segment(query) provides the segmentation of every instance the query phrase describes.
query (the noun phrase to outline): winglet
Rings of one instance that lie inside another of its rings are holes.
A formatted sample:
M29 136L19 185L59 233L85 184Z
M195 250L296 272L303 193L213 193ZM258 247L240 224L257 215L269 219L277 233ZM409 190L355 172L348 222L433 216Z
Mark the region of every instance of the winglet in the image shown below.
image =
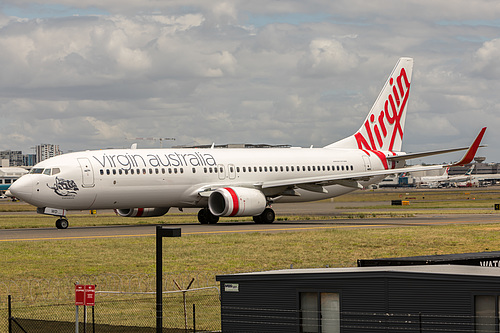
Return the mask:
M453 165L454 166L462 166L472 162L473 159L480 145L482 139L486 130L486 127L483 127L478 135L461 160Z

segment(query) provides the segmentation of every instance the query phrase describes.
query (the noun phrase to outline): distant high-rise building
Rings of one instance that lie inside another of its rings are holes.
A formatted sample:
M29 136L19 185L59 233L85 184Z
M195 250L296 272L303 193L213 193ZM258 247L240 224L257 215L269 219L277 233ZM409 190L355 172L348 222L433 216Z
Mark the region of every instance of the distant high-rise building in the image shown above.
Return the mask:
M36 145L36 163L40 162L49 158L56 156L63 154L62 153L59 148L59 145L47 144Z
M22 151L15 151L7 150L5 151L0 151L0 160L8 160L8 166L13 166L11 167L18 166L22 166L23 164L23 156Z
M36 163L36 154L25 154L27 155L23 155L23 165L26 166L34 166Z

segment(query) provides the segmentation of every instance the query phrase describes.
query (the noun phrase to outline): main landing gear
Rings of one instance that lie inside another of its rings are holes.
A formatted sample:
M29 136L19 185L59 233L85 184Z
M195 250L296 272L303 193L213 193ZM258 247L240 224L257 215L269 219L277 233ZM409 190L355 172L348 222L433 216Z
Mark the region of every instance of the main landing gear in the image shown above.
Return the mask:
M212 214L208 208L202 208L198 213L198 221L202 224L215 224L219 221L219 217Z
M57 229L64 229L68 228L69 224L68 220L64 217L60 217L56 222L56 225Z
M258 224L272 224L275 220L275 214L274 210L270 208L266 208L261 214L253 217L254 222ZM219 217L212 214L208 208L202 208L198 213L198 221L202 224L215 224L219 221Z
M274 222L275 220L275 214L274 210L270 208L266 208L260 215L254 216L253 217L254 222L258 224L270 224Z

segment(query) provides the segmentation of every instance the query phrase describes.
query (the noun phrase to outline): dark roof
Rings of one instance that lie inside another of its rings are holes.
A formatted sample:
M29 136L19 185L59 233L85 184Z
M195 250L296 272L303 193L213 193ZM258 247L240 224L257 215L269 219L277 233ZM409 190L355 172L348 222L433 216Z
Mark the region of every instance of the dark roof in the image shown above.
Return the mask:
M365 259L358 259L358 266L362 267L373 266L393 266L410 265L433 264L465 264L478 265L478 261L483 260L500 259L500 251L494 251L490 252L462 253L455 254L435 255L405 257L389 258Z

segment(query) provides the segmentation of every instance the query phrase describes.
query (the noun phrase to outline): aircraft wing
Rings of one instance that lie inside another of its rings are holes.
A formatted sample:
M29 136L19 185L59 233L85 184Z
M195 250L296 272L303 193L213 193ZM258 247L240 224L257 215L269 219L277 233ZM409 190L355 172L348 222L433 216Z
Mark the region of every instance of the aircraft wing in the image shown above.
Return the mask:
M339 184L345 186L362 189L364 187L358 182L363 181L367 181L374 177L383 176L408 172L435 170L451 166L468 164L472 161L476 153L486 129L486 126L480 132L470 147L450 149L421 153L403 155L387 157L388 161L397 161L458 151L468 149L463 158L458 162L450 164L405 167L382 170L372 170L354 173L325 175L314 177L302 177L292 178L262 182L251 184L239 184L238 186L259 188L262 189L278 187L296 187L315 192L328 193L324 186ZM211 185L198 190L198 194L203 197L208 197L213 190L226 185Z

